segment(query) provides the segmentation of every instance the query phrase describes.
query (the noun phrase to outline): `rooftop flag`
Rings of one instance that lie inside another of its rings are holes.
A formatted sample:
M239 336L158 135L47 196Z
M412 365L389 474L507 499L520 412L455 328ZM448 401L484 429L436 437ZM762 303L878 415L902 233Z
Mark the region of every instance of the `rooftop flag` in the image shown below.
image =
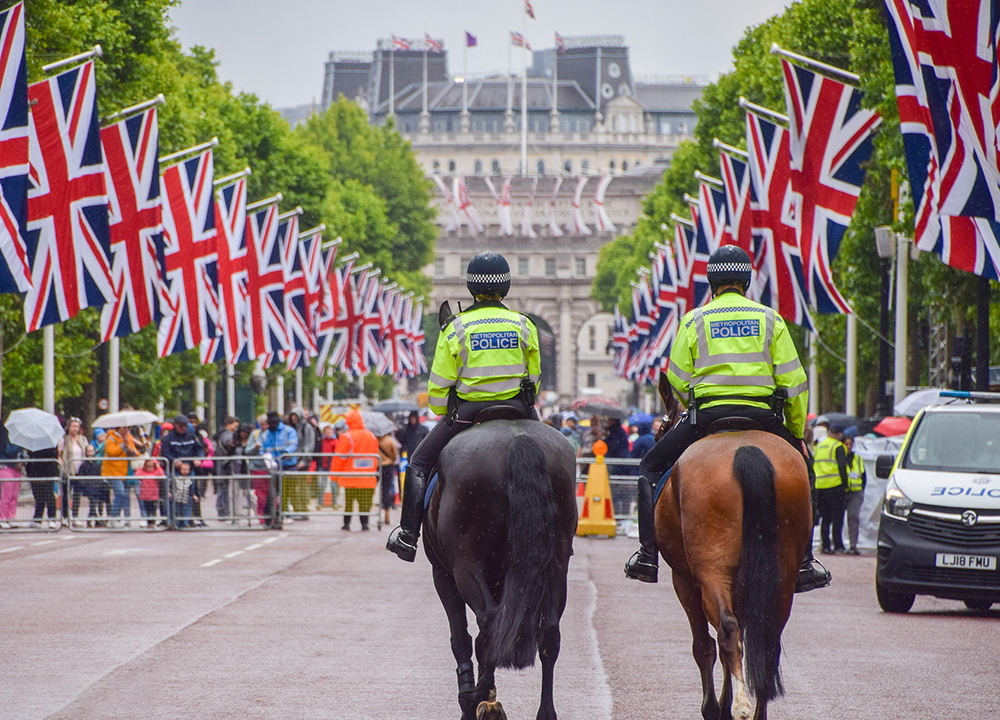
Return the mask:
M477 37L467 31L465 32L466 38L466 47L474 47L478 45Z
M432 38L429 34L425 33L425 49L430 52L439 53L443 52L443 41Z
M558 52L563 53L567 52L567 47L564 40L557 31L555 33L555 42Z
M412 47L412 41L408 39L392 35L392 50L410 50Z
M27 292L31 287L30 272L24 238L27 215L27 194L29 167L28 113L28 93L25 57L25 27L23 2L0 13L0 293Z
M525 11L528 17L535 19L534 11L530 0L525 0Z
M511 42L513 46L518 47L522 47L530 51L531 49L530 44L526 40L522 34L518 32L511 31Z

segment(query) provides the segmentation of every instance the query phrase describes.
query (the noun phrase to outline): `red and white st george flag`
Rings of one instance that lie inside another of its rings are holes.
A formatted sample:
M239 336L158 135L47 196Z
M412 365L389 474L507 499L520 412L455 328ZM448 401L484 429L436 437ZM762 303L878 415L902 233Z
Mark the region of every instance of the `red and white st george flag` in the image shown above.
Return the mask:
M472 203L463 175L456 175L453 181L453 194L458 212L464 217L467 225L474 233L479 234L484 233L485 227L481 221L475 208Z
M161 195L163 211L163 227L164 259L161 280L163 296L163 317L158 328L157 345L161 357L199 347L202 340L216 337L219 314L215 212L213 192L214 167L212 150L207 150L168 168L161 174Z
M158 133L157 112L155 107L100 130L106 165L106 185L108 192L114 298L101 309L101 338L106 342L114 336L127 336L162 318L160 277L162 273L160 262L163 252L163 229L158 156Z
M29 99L34 103L29 122L29 141L28 220L25 238L31 272L31 288L25 296L24 313L28 331L71 319L83 308L101 306L115 298L109 260L110 240L104 158L101 146L97 115L94 65L92 60L29 87Z
M578 176L572 204L571 222L567 229L576 235L588 235L592 234L591 230L587 225L583 218L581 208L581 201L583 190L588 180L588 176Z
M24 237L25 225L27 218L27 194L29 167L28 98L25 50L24 3L19 3L0 13L0 293L25 293L31 288L30 271Z
M597 228L599 231L615 233L618 230L611 220L604 205L606 192L612 180L611 175L605 173L599 178L594 197L594 202Z

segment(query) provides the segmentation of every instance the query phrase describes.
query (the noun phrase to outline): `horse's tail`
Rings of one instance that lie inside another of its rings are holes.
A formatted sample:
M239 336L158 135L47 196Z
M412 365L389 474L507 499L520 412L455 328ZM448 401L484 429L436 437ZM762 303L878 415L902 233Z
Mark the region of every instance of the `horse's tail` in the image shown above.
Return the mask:
M514 437L507 454L508 479L507 488L510 511L508 517L508 543L509 553L503 591L498 608L489 622L487 652L490 663L502 668L522 669L534 664L541 621L552 597L553 585L557 581L556 508L544 452L538 441L527 435L519 434Z
M733 472L741 487L743 496L743 523L741 560L735 581L735 601L737 616L745 637L745 655L748 687L759 701L769 701L784 693L779 670L781 623L781 601L774 466L761 448L747 445L737 449L733 462Z

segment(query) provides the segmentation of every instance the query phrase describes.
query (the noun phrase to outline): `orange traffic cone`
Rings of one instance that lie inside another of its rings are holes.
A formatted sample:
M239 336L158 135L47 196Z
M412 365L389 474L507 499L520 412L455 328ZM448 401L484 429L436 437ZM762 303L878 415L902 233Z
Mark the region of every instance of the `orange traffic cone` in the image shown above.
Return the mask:
M599 535L614 537L616 532L608 470L604 462L607 446L603 441L598 441L592 446L596 459L594 464L590 467L586 484L585 496L576 534L580 536Z

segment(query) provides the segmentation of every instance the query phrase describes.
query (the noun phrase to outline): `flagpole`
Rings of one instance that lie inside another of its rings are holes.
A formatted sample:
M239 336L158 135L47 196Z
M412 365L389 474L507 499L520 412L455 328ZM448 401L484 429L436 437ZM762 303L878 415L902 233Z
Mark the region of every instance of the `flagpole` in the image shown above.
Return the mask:
M101 45L97 43L91 50L42 66L42 71L45 73L79 62L85 61L95 57L103 58L103 51Z
M233 365L226 365L226 393L227 415L231 417L235 416L235 369Z
M724 182L720 179L709 176L702 173L697 169L693 174L696 180L702 181L720 188L724 187Z
M205 391L205 380L202 378L194 378L194 386L195 402L194 404L196 417L201 421L204 421Z
M743 159L749 159L749 154L745 151L727 144L717 138L713 138L713 148L718 149L730 155L734 155Z
M846 317L846 356L845 401L845 414L850 415L856 415L857 407L857 355L858 349L857 326L857 317L849 313Z
M557 45L554 51L553 70L552 105L550 125L550 132L559 132L559 123L558 100L557 96L558 90L558 67L559 47Z
M295 370L294 384L295 382L295 403L297 407L302 408L303 404L303 375L301 367ZM306 419L302 418L303 422Z
M819 412L819 384L818 361L818 345L816 332L808 333L809 366L808 379L809 393L808 412L817 415Z
M739 107L741 108L786 124L789 122L788 116L759 105L749 102L746 98L741 96L739 99Z
M155 98L123 109L108 116L102 119L102 127L106 127L116 122L127 119L148 109L161 105L165 103L165 97L161 92Z
M392 34L390 41L390 86L389 109L389 116L394 117L394 65L395 43L395 36Z
M210 141L179 151L158 158L161 172L163 171L164 165L183 158L187 156L196 154L201 152L218 146L219 142L218 137L213 137Z
M46 325L43 329L43 405L42 409L50 413L54 413L55 387L54 358L54 325Z
M521 116L522 123L521 134L521 177L528 175L526 154L527 142L527 96L526 53L528 44L526 39L527 13L524 14L523 21L522 46L522 83Z
M108 362L108 394L109 412L118 412L120 408L120 339L116 336L112 336L109 341L108 348L109 357Z
M505 132L513 131L513 122L512 97L513 93L512 84L512 54L513 40L511 37L508 42L508 67L507 90L507 108L505 114Z
M860 86L860 76L845 70L781 48L777 43L773 42L770 49L770 54L782 57L798 64L803 65L822 74L829 76L838 81L854 86Z
M423 69L422 81L423 79L422 106L423 104L420 120L420 132L425 133L429 132L428 92L427 81L427 43L425 39L423 54Z

